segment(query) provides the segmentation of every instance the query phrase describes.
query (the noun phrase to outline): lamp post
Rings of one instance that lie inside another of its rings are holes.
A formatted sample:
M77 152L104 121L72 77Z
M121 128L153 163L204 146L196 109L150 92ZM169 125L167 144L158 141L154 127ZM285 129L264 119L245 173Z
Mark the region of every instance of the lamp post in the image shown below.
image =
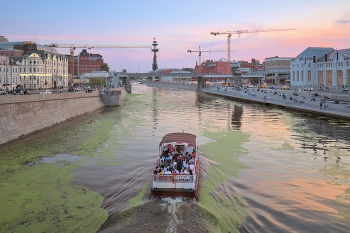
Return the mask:
M8 82L8 74L7 76L8 72L8 58L6 55L6 81L5 79L6 83L5 81L6 91L7 96L8 94L8 84L7 86Z
M11 60L10 65L11 73L10 78L11 78L10 82L10 86L11 94L13 94L12 81L12 66L13 68L12 64L13 65Z

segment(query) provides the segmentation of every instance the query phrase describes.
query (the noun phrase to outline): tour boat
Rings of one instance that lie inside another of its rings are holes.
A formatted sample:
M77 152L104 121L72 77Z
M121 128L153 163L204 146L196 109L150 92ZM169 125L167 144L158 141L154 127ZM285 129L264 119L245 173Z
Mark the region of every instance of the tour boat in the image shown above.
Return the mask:
M175 196L196 197L197 195L199 171L199 156L200 154L197 149L197 136L189 133L180 132L178 133L170 133L165 135L162 139L159 145L159 157L156 164L156 169L170 170L174 171L169 174L163 174L154 172L153 177L153 182L151 192L152 196ZM186 172L184 168L177 174L174 169L175 167L173 161L176 160L176 168L178 169L186 167L184 161L186 161L187 167ZM167 154L172 156L166 157L162 157ZM170 166L170 158L172 164Z

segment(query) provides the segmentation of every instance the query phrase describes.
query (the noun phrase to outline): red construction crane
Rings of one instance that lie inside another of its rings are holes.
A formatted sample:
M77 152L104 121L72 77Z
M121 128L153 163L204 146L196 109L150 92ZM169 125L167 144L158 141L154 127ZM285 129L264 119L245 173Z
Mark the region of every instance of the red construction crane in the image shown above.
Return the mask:
M46 46L49 46L47 47L60 48L68 48L70 49L70 53L71 75L70 80L71 84L73 82L74 72L74 50L77 48L85 48L89 49L94 48L152 48L152 45L99 45L79 44L60 44L52 43Z
M231 72L230 65L231 60L230 47L230 39L232 34L238 34L240 37L240 34L247 33L252 33L265 32L282 31L293 30L297 30L293 28L289 28L287 29L266 29L248 30L239 30L235 31L217 32L210 32L212 33L210 34L215 36L221 34L227 34L227 49L228 55L227 53L228 61L228 74L232 73Z
M201 48L199 45L199 50L188 50L186 51L190 53L194 52L198 52L199 54L199 62L198 60L199 68L199 73L201 73L201 53L204 52L210 52L208 53L215 52L228 52L225 50L201 50ZM230 52L234 52L236 51L232 51Z

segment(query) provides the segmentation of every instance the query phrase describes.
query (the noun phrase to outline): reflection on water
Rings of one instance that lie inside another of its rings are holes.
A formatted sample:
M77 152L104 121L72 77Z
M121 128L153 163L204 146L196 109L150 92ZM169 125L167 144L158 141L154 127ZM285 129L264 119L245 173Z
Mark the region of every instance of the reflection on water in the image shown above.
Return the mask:
M347 232L350 227L350 166L349 149L350 139L349 122L309 116L245 103L241 103L201 93L175 89L153 88L133 83L133 93L127 96L122 107L105 109L98 114L60 128L52 129L21 142L11 144L1 148L1 181L0 191L4 197L0 200L0 208L10 214L0 216L0 228L8 232L25 229L34 232L73 229L77 231L122 232L321 232ZM150 199L150 186L160 141L165 133L184 131L198 135L199 148L204 154L200 167L200 195L198 201L190 199ZM85 221L85 215L91 219L92 213L94 221ZM27 164L33 161L37 162L32 167ZM45 205L39 205L44 199ZM51 221L43 217L49 216Z

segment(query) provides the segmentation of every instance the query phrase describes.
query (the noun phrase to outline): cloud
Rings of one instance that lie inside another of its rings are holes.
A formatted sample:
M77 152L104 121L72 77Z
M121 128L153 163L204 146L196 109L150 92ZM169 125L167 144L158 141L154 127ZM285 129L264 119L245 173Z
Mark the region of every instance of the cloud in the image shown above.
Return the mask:
M350 20L340 19L334 22L333 23L333 24L338 25L344 25L350 23Z

